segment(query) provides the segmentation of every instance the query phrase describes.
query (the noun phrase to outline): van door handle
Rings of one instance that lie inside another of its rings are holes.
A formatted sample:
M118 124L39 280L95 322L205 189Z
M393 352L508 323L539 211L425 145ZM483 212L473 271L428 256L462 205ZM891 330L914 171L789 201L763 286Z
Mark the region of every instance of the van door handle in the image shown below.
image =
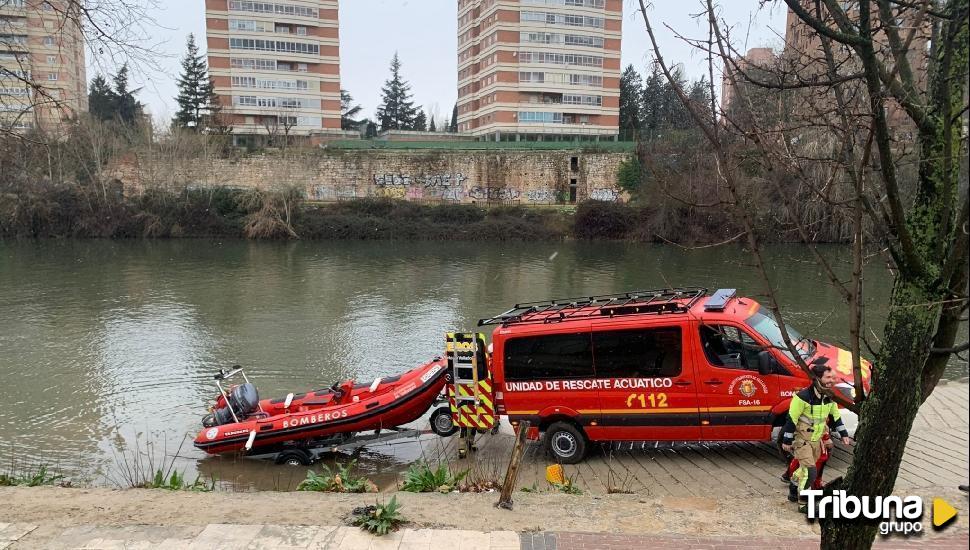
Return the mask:
M722 385L724 382L722 380L716 379L711 379L713 380L708 380L704 382L705 384L712 385Z
M686 387L691 385L692 384L688 381L684 380L680 380L676 382L674 382L674 385L682 387Z

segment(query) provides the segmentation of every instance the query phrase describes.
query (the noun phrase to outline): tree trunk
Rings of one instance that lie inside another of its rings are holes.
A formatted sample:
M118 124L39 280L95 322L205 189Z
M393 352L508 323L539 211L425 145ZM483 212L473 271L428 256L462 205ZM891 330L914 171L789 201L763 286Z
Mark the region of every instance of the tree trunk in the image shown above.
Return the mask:
M939 314L939 306L923 305L935 301L934 294L918 281L907 281L901 276L894 289L882 347L874 367L873 390L861 409L853 460L843 484L836 488L858 497L889 496L893 490L909 433L922 400L919 383ZM877 523L822 521L822 550L861 549L870 548L876 535Z

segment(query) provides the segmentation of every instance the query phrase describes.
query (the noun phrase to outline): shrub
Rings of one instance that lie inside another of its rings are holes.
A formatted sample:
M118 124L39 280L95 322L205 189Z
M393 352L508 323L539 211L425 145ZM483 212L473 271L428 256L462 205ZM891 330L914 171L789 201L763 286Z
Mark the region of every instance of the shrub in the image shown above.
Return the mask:
M404 481L400 489L410 492L449 492L454 489L461 480L468 474L467 470L455 474L451 473L446 465L442 463L435 469L425 462L421 462L411 465L404 475Z
M442 204L431 207L429 217L435 221L442 223L469 224L482 221L486 216L486 210L480 207L473 205L451 204Z
M580 239L620 239L625 237L630 229L636 225L636 212L633 208L619 204L592 200L584 202L578 206L574 220L574 235Z
M357 461L353 460L345 464L336 464L336 472L323 464L321 473L317 473L312 470L308 470L306 479L297 486L298 491L336 492L341 493L356 493L377 492L378 489L374 483L365 477L356 475L353 471Z
M617 172L617 184L619 188L631 192L635 192L640 187L643 173L642 166L637 155L632 155L620 163Z
M402 525L405 521L400 512L400 506L396 500L396 496L392 496L391 500L385 504L378 504L371 506L356 508L353 511L354 516L353 525L360 526L362 529L378 536L382 536Z

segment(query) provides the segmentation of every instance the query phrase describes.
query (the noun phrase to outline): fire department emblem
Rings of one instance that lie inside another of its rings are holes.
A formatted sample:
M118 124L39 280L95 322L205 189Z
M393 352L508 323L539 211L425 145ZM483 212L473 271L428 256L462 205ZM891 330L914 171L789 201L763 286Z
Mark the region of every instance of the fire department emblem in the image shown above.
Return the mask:
M739 393L745 397L752 397L756 392L756 387L753 380L749 379L746 379L741 381L739 385Z
M218 428L214 427L208 430L205 435L206 435L207 439L212 440L216 438L218 434Z

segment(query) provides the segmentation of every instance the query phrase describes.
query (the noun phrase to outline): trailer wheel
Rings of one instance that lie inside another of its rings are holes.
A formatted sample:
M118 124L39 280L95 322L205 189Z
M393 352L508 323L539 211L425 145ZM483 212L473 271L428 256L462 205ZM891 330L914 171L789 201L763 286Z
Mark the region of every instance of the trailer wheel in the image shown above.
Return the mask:
M570 423L560 421L552 424L546 430L544 443L548 453L558 461L564 464L576 464L584 458L587 446L587 438L580 428Z
M312 456L308 451L296 449L280 452L275 459L275 463L279 465L298 466L309 466L312 462Z
M432 414L430 418L431 429L436 434L442 437L447 437L453 435L459 428L453 423L450 407L444 406L436 409Z

